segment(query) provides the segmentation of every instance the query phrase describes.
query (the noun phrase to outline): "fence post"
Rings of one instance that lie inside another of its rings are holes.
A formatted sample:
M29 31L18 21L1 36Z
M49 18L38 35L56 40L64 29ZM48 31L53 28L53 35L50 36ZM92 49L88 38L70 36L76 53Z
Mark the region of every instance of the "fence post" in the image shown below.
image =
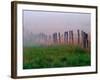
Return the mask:
M72 45L74 43L73 32L72 30L71 33Z
M73 44L74 40L73 35L73 31L71 31L73 30L69 31L69 43Z
M88 34L83 31L81 31L82 38L82 42L83 48L88 48Z
M68 32L64 32L64 43L67 43L68 45Z
M88 47L88 35L89 34L85 33L85 41L86 45L85 43L87 49Z
M59 41L59 45L61 43L61 39L60 32L58 34Z
M78 36L78 44L80 44L80 33L79 29L77 30Z
M53 33L53 41L55 44L58 43L57 37L57 33L55 33L57 32Z
M69 45L71 42L71 31L69 31Z
M81 38L82 46L84 49L84 34L82 30L81 32L81 36L82 40Z

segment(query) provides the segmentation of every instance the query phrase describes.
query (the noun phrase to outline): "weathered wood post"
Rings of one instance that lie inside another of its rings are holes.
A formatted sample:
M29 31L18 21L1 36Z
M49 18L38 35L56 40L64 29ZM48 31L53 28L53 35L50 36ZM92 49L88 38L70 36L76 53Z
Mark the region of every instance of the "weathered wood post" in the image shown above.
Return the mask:
M82 46L84 49L84 33L85 32L81 31L81 40Z
M77 30L78 36L78 44L80 44L80 32L81 31Z
M87 49L89 46L88 34L87 35L86 39L87 37Z
M69 31L69 45L71 42L71 31Z
M71 41L72 45L74 43L73 32L72 30L71 32L71 39L72 43Z
M69 30L69 43L73 44L74 42L73 33L72 29L70 32Z
M57 33L55 33L57 32L53 33L53 41L56 45L58 42L57 37Z
M64 32L64 43L67 43L68 45L68 32Z
M88 34L84 32L85 38L84 36L85 40L85 48L88 48Z
M82 42L83 48L88 48L88 34L83 31L81 31L82 38Z
M60 32L58 34L59 41L59 45L61 43L61 39Z

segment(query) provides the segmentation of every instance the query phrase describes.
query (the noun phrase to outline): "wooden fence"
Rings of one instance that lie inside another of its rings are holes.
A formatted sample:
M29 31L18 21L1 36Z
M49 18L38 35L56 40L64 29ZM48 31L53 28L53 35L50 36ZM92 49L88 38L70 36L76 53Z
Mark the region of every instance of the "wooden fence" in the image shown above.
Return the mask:
M75 45L79 45L82 46L83 48L87 48L90 47L90 37L89 34L82 30L80 30L78 29L76 32L76 33L73 30L70 30L70 31L66 31L62 34L60 32L57 33L57 32L53 33L53 35L52 35L53 37L52 38L53 38L53 44L73 44L74 45L75 44ZM62 41L62 38L63 38L63 41ZM75 34L74 33L75 33ZM75 35L76 34L76 35ZM62 36L61 36L62 35Z
M72 30L66 31L62 33L60 32L54 32L54 33L50 35L45 35L47 34L42 33L39 38L40 43L43 43L45 45L61 44L66 44L67 46L67 44L71 45L69 44L74 45L78 45L84 48L89 48L90 46L90 42L91 44L90 39L90 35L84 31L83 30L79 30L79 28L77 31L73 30L75 31Z

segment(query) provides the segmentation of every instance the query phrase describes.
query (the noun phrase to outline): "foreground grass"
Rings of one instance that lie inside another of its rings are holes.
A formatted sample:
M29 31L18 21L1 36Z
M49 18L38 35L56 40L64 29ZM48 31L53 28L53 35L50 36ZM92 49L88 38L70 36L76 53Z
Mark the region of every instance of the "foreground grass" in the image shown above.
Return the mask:
M90 65L90 53L81 48L76 46L64 45L59 45L55 46L48 46L48 47L46 46L42 47L44 46L40 47L25 47L23 50L23 69L27 69L40 68L47 68L62 67L70 67L81 66L85 66Z

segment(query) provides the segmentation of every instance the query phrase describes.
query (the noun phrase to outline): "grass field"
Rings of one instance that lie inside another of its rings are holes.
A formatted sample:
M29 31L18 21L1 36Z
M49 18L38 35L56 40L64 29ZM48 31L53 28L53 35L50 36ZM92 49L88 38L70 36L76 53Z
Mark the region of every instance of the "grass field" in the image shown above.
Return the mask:
M91 64L90 57L91 59L90 54L90 52L83 49L77 46L65 45L54 45L56 46L51 45L53 46L48 46L32 47L24 47L23 52L23 69L27 69L42 68L47 68L62 67L69 67L82 66L86 66L91 65L90 62Z

